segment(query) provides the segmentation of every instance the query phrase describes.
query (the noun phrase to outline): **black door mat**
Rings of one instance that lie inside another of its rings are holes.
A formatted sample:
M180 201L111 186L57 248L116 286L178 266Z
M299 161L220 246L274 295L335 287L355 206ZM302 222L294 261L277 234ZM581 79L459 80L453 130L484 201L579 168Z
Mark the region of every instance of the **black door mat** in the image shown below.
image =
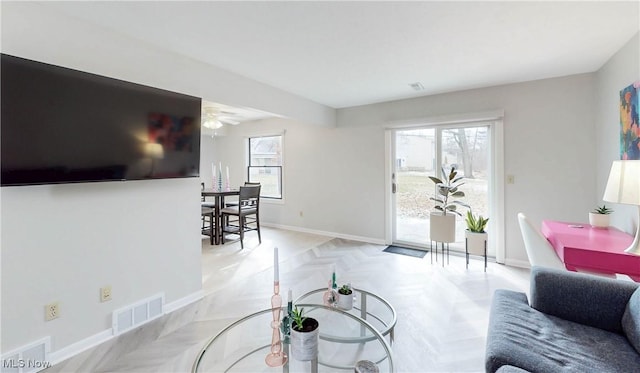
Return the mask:
M386 252L404 255L413 257L422 258L426 255L427 251L402 247L391 245L386 247L383 251Z

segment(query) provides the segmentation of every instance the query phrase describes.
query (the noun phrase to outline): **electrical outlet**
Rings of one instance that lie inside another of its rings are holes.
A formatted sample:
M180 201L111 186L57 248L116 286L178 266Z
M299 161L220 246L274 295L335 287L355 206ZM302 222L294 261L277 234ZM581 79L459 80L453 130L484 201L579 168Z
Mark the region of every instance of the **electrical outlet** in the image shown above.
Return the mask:
M45 305L45 321L49 321L57 318L60 317L60 313L59 304L58 302L52 302L52 303Z
M103 302L110 301L112 298L112 290L111 286L108 285L103 287L100 290L100 301Z

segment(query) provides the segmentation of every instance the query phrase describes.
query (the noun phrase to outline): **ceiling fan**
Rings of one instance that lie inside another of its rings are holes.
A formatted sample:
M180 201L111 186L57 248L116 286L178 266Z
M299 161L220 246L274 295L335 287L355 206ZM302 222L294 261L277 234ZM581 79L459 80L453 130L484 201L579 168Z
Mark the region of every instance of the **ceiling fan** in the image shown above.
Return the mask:
M214 129L218 129L225 125L236 125L240 123L237 119L237 113L231 111L227 111L217 107L211 106L205 106L202 110L202 125L207 128Z

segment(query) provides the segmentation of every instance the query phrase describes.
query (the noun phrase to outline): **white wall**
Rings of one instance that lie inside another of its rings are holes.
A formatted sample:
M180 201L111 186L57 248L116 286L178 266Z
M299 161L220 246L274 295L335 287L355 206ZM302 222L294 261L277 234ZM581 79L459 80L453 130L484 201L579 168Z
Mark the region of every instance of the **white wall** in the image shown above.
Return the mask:
M238 185L246 179L246 137L284 133L284 191L285 197L283 202L271 202L264 199L261 207L262 221L273 225L293 227L322 232L329 232L347 237L382 241L382 227L376 217L384 217L384 167L384 130L380 128L330 128L314 126L291 120L275 118L229 128L227 136L215 138L216 152L223 164L230 164L232 184Z
M198 202L199 179L193 179L5 188L0 189L2 222L2 317L1 351L5 352L48 335L52 336L52 352L56 351L109 329L112 310L163 291L167 302L175 302L201 291L201 268ZM335 110L257 82L129 38L107 29L91 26L76 18L64 16L42 3L12 3L2 2L1 52L183 93L226 104L252 107L274 113L303 118L310 123L332 126L335 120ZM59 300L62 316L58 319L44 323L44 304ZM98 304L98 288L112 284L114 301Z
M285 204L265 205L263 221L274 224L335 233L345 236L363 237L381 243L385 238L385 145L384 138L386 122L504 109L505 155L505 173L515 175L515 184L505 186L506 256L507 263L523 264L527 260L515 214L523 210L538 225L543 218L577 221L585 221L595 198L594 148L595 144L593 112L593 74L574 76L390 102L338 110L338 128L319 128L277 119L236 127L225 137L215 138L221 155L242 157L242 139L250 134L285 130Z
M537 226L544 218L577 221L584 221L595 197L595 175L593 171L595 156L593 149L595 145L593 109L593 74L583 74L573 76L464 91L338 110L338 127L370 127L379 128L390 122L422 118L439 117L494 110L504 110L505 175L515 175L515 184L505 185L505 229L506 263L524 264L527 260L516 217L518 212L525 212ZM382 224L382 218L376 217L376 225Z
M619 94L621 90L636 81L640 80L640 33L637 34L620 50L597 72L595 89L596 103L596 115L597 161L596 165L597 177L597 190L595 204L601 204L604 191L612 161L620 158L620 146L619 141L620 127ZM611 218L611 224L630 233L634 233L637 226L637 208L633 206L617 204L608 204L615 210Z
M200 291L201 282L198 184L197 178L184 179L11 187L2 187L1 229L2 264L2 349L6 351L45 336L52 336L52 351L111 328L111 311L163 291L168 303ZM44 322L44 305L54 301L60 302L61 318ZM99 303L99 287L112 285L113 301Z

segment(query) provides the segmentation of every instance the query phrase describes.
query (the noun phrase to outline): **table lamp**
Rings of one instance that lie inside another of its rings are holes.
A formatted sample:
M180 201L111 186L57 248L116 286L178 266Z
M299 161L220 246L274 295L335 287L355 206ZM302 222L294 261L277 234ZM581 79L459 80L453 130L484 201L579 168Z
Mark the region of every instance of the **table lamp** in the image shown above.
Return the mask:
M146 157L151 158L151 169L148 177L153 177L155 165L155 160L164 158L164 152L162 144L149 142L145 144L145 150L144 150Z
M637 227L634 239L631 245L624 251L631 254L640 255L640 160L620 160L613 162L604 194L603 200L608 202L635 205L638 207L638 218L636 222Z

